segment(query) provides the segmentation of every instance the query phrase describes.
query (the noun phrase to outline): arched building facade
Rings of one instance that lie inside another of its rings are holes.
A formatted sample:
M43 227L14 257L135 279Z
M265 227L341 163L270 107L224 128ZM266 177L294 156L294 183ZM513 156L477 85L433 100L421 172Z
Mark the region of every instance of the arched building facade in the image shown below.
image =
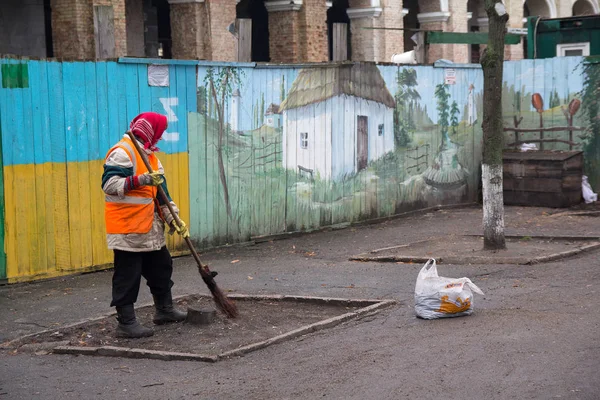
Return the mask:
M352 61L390 62L392 55L414 49L412 37L417 29L453 32L485 32L489 25L482 0L33 0L24 3L18 0L2 0L0 4L0 30L6 38L0 45L0 53L28 56L80 59L97 59L130 56L229 61L238 60L236 21L240 19L252 20L252 61L292 63L329 61L332 55L334 24L346 24L343 44ZM525 17L538 15L547 18L567 17L600 13L599 0L504 0L510 16L509 28L523 28ZM429 62L444 58L457 62L477 61L482 46L447 44L429 46ZM513 45L506 48L506 58L516 60L523 57L523 46ZM105 25L95 30L94 26L101 23ZM98 55L98 48L106 49Z

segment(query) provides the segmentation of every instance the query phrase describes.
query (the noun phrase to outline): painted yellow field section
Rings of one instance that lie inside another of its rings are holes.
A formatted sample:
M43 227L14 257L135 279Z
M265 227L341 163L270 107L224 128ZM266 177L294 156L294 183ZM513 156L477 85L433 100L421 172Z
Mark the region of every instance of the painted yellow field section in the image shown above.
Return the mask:
M103 160L83 162L53 163L4 166L6 219L5 226L5 248L7 256L7 278L9 282L28 281L112 267L112 253L106 246L104 214L104 194L101 189L101 178L103 170ZM189 219L189 174L188 153L158 154L164 166L171 196L179 208L181 217L186 223ZM174 255L185 254L185 244L179 237L167 235L168 247Z

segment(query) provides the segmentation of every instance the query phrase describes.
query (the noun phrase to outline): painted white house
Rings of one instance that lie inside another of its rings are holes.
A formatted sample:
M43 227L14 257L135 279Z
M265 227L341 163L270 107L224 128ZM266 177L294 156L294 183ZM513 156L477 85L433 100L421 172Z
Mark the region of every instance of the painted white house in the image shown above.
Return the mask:
M264 120L264 125L277 129L277 128L281 128L282 121L281 120L281 114L279 111L280 106L276 104L270 104L265 113Z
M355 65L327 66L300 71L280 109L283 117L283 167L314 176L318 175L322 179L338 179L366 168L368 163L378 159L394 149L393 110L395 103L376 65L372 64L353 64Z

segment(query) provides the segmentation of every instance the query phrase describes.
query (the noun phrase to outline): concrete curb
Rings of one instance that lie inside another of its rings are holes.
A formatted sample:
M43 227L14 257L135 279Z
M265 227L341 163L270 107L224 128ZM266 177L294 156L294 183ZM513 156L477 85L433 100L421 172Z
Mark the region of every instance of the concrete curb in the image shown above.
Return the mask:
M55 354L72 355L102 356L111 357L155 359L166 361L192 361L213 362L238 356L242 356L251 352L314 332L335 326L353 319L376 313L383 309L399 303L395 300L330 298L307 296L281 295L255 295L233 294L229 298L242 301L287 301L363 307L357 310L308 325L299 328L260 342L254 343L216 355L209 355L152 350L111 346L88 347L64 345L64 342L57 342L58 346L51 343L44 343L45 348ZM101 320L114 315L116 313L108 313L101 316L87 319L75 323L22 336L4 344L0 348L7 349L17 347L27 339L34 336L54 331L76 327ZM174 300L191 297L211 297L202 295L177 296ZM146 307L153 304L147 304L139 307Z
M438 264L454 264L458 265L467 264L495 264L530 265L543 263L572 257L581 253L600 248L600 243L593 243L579 248L537 257L502 257L480 256L455 256L441 257L405 256L401 255L397 256L370 256L367 254L376 254L384 251L402 248L408 248L409 246L426 242L442 240L444 238L436 238L429 240L424 240L408 244L378 249L349 258L350 261L369 262L388 262L411 263L426 263L430 258L435 258ZM536 239L587 241L599 240L599 237L576 236L529 236ZM523 235L507 235L506 238L511 238L518 239L524 237ZM476 237L481 235L466 235L464 236Z
M574 216L579 216L596 217L600 217L600 211L592 210L583 210L579 211L569 211L561 212L550 214L550 217L555 217Z
M101 314L100 316L84 319L80 321L57 327L47 329L22 336L0 344L0 350L5 350L13 348L21 343L25 340L35 336L48 333L62 329L74 328L101 320L109 317L116 316L116 312L112 311L107 313ZM140 304L136 309L152 306L153 305L152 301ZM189 295L180 295L178 296L174 296L172 300L177 301L189 297Z
M110 357L132 358L139 359L153 359L165 361L193 361L214 362L218 361L218 356L210 356L198 354L161 351L132 348L124 348L111 346L93 347L63 346L58 346L51 351L55 354L72 355L103 356Z
M395 300L385 300L380 302L353 312L348 313L311 324L272 338L219 354L219 359L241 356L246 354L266 347L275 344L302 336L310 333L329 328L350 320L379 310L390 306L397 303Z

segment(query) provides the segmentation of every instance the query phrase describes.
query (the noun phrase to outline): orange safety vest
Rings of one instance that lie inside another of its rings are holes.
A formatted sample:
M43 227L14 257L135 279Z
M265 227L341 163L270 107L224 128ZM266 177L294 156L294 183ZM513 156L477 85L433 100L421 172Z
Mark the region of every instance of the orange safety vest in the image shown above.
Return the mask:
M113 195L105 195L105 215L106 229L108 234L128 234L133 233L142 234L150 232L154 219L155 201L157 193L157 188L153 186L142 186L127 192L123 198ZM122 140L110 149L106 156L107 159L111 152L118 148L124 150L128 155L133 164L134 176L149 173L141 157L136 150L133 143L129 137L124 137ZM152 169L156 172L158 171L158 159L154 154L150 154L148 157Z

